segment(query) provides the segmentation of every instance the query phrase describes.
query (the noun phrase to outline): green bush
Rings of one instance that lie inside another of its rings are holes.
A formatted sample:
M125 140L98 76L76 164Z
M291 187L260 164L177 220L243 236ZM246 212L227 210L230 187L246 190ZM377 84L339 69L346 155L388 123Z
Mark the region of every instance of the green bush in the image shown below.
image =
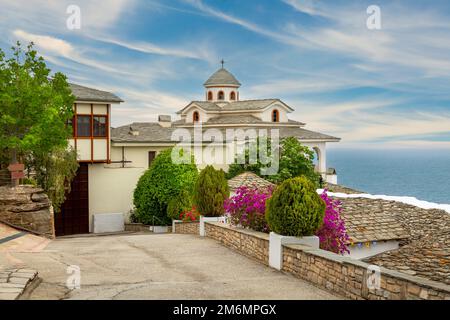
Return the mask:
M171 157L172 149L168 149L159 153L152 163L149 169L140 178L134 191L134 198L135 214L137 221L145 224L166 225L170 225L171 221L167 214L167 208L170 200L178 196L183 189L191 193L198 175L198 171L192 158L191 164L174 164Z
M213 166L209 165L201 171L198 179L195 185L194 192L194 202L197 207L198 212L202 215L208 217L216 217L224 214L224 202L229 196L229 192L227 180L225 178L225 174L223 170L215 170Z
M193 202L192 199L192 195L186 190L182 190L178 195L169 201L167 208L167 216L172 219L177 220L181 219L180 218L180 214L185 211L192 209Z
M305 177L295 177L287 180L277 187L272 196L266 203L266 218L271 230L279 234L289 236L307 236L314 235L316 231L320 228L323 222L326 205L316 191L313 183Z

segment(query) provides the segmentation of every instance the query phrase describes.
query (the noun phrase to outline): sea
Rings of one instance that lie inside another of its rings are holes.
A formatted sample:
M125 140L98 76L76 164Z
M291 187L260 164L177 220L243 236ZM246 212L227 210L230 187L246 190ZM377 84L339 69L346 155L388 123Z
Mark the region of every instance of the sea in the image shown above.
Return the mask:
M450 150L412 149L400 149L396 150L390 149L383 150L377 149L349 149L329 148L327 152L327 166L335 168L337 172L339 184L375 195L410 196L423 200L440 204L450 204Z

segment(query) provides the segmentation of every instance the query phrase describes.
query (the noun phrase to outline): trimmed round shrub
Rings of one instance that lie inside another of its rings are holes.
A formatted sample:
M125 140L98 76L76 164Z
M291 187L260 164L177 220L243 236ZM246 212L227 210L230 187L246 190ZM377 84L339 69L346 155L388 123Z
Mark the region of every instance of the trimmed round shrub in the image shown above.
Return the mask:
M200 214L206 217L216 217L224 215L224 202L229 196L229 190L227 181L225 178L225 174L223 170L215 170L213 166L208 165L201 171L194 188L194 202Z
M134 198L135 214L137 221L145 224L164 225L170 225L171 221L167 214L167 208L170 200L176 197L184 190L191 194L196 180L198 176L198 172L194 160L189 164L174 164L171 157L172 149L166 149L158 154L158 155L153 161L150 167L140 178L134 191Z
M297 237L314 235L316 231L320 228L323 222L326 204L317 193L314 184L305 177L297 177L286 180L279 186L275 190L272 196L266 203L266 218L271 230L279 234L287 236L297 236Z

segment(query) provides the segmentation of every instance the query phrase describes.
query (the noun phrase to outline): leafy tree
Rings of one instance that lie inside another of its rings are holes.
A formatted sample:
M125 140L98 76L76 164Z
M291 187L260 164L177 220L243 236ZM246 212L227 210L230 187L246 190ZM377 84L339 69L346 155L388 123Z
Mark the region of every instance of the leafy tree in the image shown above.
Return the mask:
M250 171L274 183L279 184L287 179L300 176L304 176L311 180L317 188L321 186L321 177L319 173L315 172L314 159L314 152L307 147L302 145L295 137L288 137L281 140L279 152L280 153L279 164L279 169L277 174L264 176L261 173L261 167L265 166L258 161L256 164L248 164L248 149L245 150L245 155L246 163L242 164L234 163L229 166L227 177L229 179L243 172ZM268 143L268 147L270 150L270 140Z
M164 225L168 225L172 222L168 215L168 206L170 201L180 195L184 189L188 194L192 193L193 187L198 176L197 168L193 160L188 164L177 164L172 162L172 147L159 153L152 163L150 167L140 178L134 191L133 201L136 209L135 214L137 221L147 224Z
M310 180L305 177L298 177L288 179L278 186L273 193L271 198L266 201L266 219L271 230L279 234L289 236L307 236L314 235L316 231L320 228L323 223L326 205L325 203L317 193L314 185Z
M194 202L201 215L208 217L216 217L224 214L224 202L229 196L229 190L227 181L223 169L217 170L212 166L208 165L201 171L198 179L195 185L194 192Z
M0 50L0 149L3 161L7 159L14 164L18 161L25 162L27 168L36 173L38 183L47 192L57 210L64 200L65 194L76 172L77 161L68 147L68 140L71 135L71 127L66 125L73 115L73 104L75 99L64 74L58 72L51 76L50 71L42 57L38 56L31 42L24 51L18 41L16 46L12 48L12 58L6 58L4 52Z

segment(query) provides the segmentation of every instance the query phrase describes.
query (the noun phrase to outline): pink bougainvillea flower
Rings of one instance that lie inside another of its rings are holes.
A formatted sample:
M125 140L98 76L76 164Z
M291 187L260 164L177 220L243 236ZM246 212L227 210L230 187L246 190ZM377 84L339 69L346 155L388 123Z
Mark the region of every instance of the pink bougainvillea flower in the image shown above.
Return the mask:
M325 250L341 254L349 253L347 244L351 241L346 231L345 223L341 216L342 207L340 201L328 196L327 191L326 189L321 195L322 200L326 203L326 209L323 224L316 234L320 240L320 247Z

